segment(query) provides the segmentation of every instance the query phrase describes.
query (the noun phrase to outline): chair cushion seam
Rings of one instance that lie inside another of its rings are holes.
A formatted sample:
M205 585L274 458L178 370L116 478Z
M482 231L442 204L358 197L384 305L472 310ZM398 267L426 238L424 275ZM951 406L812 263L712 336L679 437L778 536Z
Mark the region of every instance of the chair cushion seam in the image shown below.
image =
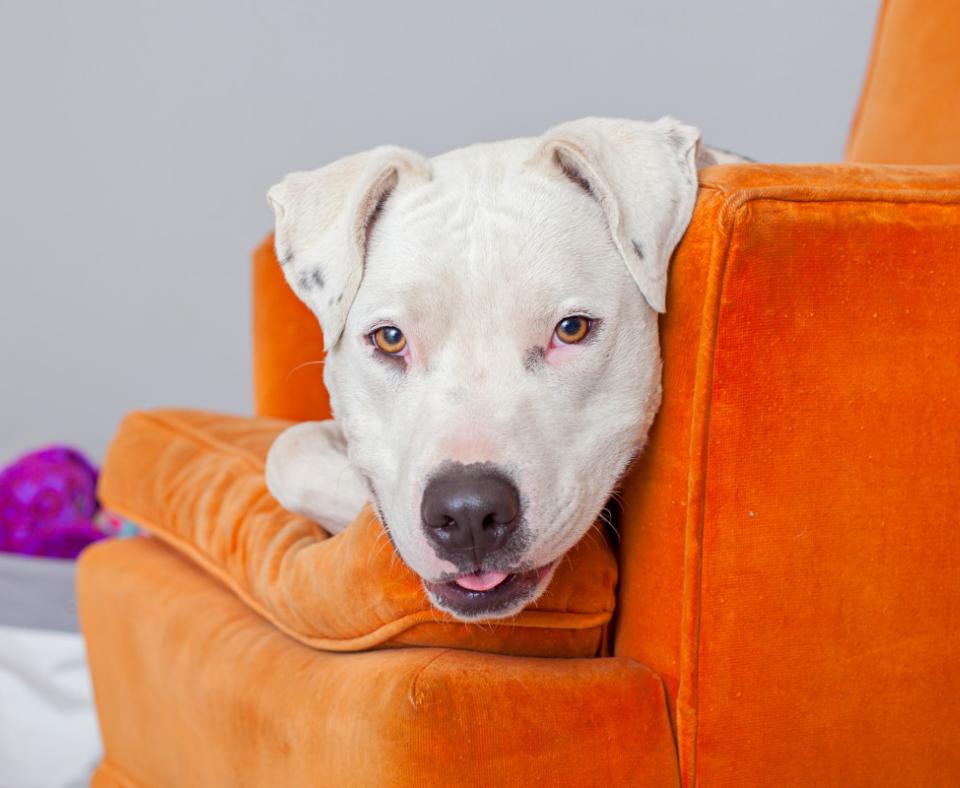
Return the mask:
M127 419L143 421L165 430L179 437L189 439L197 444L213 450L220 454L234 456L243 460L255 470L264 471L265 463L254 451L239 448L229 443L205 434L201 431L189 424L175 419L166 418L155 412L145 411L135 411L129 415Z

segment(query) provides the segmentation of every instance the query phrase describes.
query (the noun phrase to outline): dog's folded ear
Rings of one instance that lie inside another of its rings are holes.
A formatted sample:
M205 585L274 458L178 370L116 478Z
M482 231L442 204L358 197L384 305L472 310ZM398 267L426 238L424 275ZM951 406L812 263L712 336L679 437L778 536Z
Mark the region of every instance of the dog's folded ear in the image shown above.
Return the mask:
M292 173L268 191L267 198L275 214L275 241L277 256L289 285L319 319L327 351L336 344L342 333L347 316L362 279L367 243L372 225L383 203L395 188L406 179L429 179L429 165L424 156L396 146L382 146L366 152L346 157L318 170Z
M574 181L601 205L615 243L627 267L649 305L658 312L665 312L668 261L691 219L698 189L697 168L700 134L697 129L667 116L653 123L603 118L585 118L556 126L545 133L534 157Z

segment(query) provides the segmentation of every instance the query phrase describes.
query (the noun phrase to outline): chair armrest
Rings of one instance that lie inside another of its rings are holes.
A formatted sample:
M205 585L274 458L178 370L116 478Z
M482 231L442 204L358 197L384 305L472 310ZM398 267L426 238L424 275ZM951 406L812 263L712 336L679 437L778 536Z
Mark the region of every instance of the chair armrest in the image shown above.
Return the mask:
M133 539L101 544L85 552L80 560L78 598L106 754L92 785L186 788L379 785L456 788L481 785L678 786L676 755L661 680L631 659L539 659L430 648L407 648L348 654L316 651L284 636L211 578L156 539Z
M881 780L895 773L912 782L949 783L960 777L960 762L952 744L960 734L960 713L940 700L960 646L960 537L955 514L960 504L960 286L960 167L737 165L705 169L695 216L672 264L667 312L661 324L664 361L664 402L644 456L625 482L616 653L642 660L664 677L677 709L677 727L684 783L847 784ZM922 737L902 722L923 719Z

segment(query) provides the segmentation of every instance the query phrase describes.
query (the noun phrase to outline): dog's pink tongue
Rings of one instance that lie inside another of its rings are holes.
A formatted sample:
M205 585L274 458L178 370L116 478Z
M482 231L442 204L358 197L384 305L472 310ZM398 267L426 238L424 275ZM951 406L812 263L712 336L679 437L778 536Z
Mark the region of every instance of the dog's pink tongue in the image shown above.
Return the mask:
M501 584L508 577L507 573L492 571L487 572L479 572L459 577L455 581L457 585L468 590L481 592L490 590Z

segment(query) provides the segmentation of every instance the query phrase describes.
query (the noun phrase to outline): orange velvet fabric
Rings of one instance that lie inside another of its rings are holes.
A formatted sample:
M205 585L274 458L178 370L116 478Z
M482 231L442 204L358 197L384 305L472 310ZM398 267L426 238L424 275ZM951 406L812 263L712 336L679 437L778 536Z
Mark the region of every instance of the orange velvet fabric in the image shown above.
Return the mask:
M94 788L164 786L182 788L394 786L424 788L528 788L536 785L677 787L678 769L662 683L649 669L624 658L558 660L502 656L452 649L412 648L345 654L316 651L289 639L203 572L155 539L133 539L101 544L83 553L79 567L79 610L85 633L106 756L93 782Z
M613 607L617 572L616 560L600 528L592 528L558 568L549 588L539 600L519 615L492 623L466 625L430 606L418 577L397 557L384 530L369 508L341 533L331 537L308 519L284 511L266 489L263 462L274 437L290 423L274 419L237 417L193 411L134 412L123 421L108 452L101 477L100 496L106 506L146 528L211 573L280 630L307 645L337 652L406 645L461 647L499 653L569 657L594 656L602 651Z
M955 0L884 0L878 21L872 55L848 142L847 160L857 162L916 164L960 164L960 3Z
M664 401L644 456L624 483L624 518L615 653L641 660L662 675L675 704L675 719L684 785L960 785L960 714L952 699L960 696L960 464L960 286L960 168L752 166L716 167L701 173L703 186L693 223L673 261L667 312L663 319Z
M322 420L330 417L329 399L323 381L323 338L317 319L289 288L277 262L271 233L253 254L253 337L254 403L257 414L296 421Z

